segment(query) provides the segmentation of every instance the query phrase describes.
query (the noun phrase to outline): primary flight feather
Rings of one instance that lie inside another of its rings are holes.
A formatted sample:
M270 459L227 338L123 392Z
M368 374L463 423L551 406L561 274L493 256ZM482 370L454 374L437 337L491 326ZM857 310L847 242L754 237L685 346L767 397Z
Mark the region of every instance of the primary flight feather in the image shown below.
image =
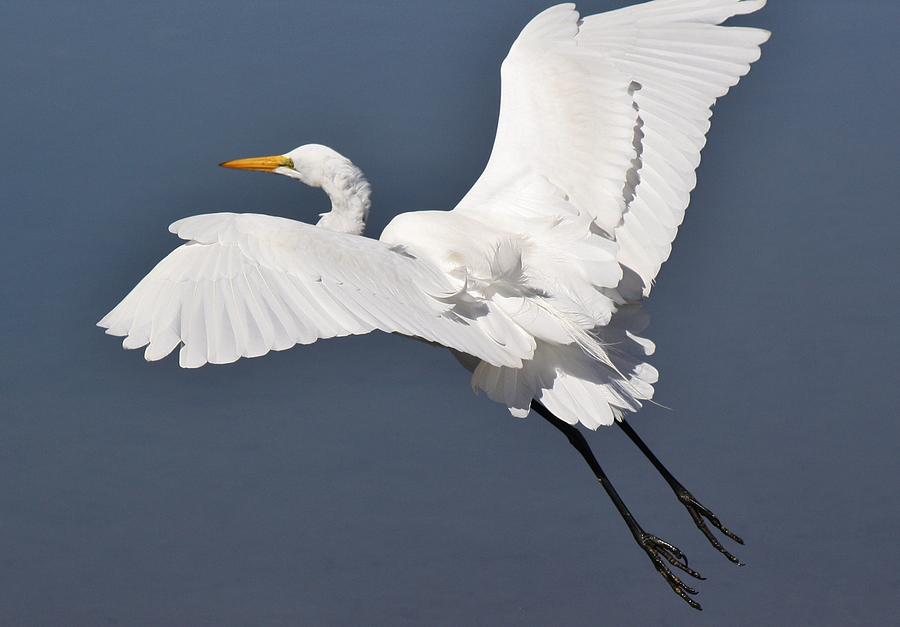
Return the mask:
M640 335L645 323L640 308L672 246L694 186L713 104L747 73L770 33L759 29L720 26L727 18L760 10L766 0L657 0L581 19L573 3L554 6L535 17L521 32L503 63L500 114L493 150L482 176L453 210L398 214L377 240L363 237L371 190L364 176L349 160L326 146L304 145L283 155L226 162L224 167L278 173L325 190L333 207L314 225L258 214L210 214L181 219L169 228L186 242L164 259L99 324L130 349L145 347L146 360L159 360L180 346L179 363L185 367L225 363L327 338L380 330L414 337L449 348L472 373L472 385L522 417L533 409L563 431L584 456L619 508L621 501L573 425L591 428L617 423L645 448L623 417L652 396L658 372L646 361L655 346ZM697 577L678 548L645 533L628 514L629 529L674 590L694 607L693 592L662 561ZM664 476L711 542L730 559L737 561L710 532L707 523L739 541L665 470Z

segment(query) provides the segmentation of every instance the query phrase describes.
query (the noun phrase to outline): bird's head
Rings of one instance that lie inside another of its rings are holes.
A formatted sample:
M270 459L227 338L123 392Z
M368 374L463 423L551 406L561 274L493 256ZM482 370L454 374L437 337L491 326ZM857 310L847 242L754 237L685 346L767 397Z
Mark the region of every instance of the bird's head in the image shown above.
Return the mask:
M363 173L348 159L329 147L316 144L306 144L281 155L240 159L221 163L222 167L233 169L276 173L296 179L309 186L321 188L325 191L332 203L331 211L321 214L317 224L332 230L359 235L363 232L370 204L370 187Z
M232 169L275 173L293 178L313 187L323 187L325 177L329 175L334 166L349 161L330 147L317 144L307 144L296 148L282 155L247 158L224 162L220 166Z

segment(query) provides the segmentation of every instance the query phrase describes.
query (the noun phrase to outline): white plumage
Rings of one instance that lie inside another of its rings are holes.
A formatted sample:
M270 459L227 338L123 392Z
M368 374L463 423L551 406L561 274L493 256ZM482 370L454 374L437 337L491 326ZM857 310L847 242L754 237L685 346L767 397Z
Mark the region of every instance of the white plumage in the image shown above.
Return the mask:
M407 213L395 217L378 241L361 236L369 206L369 184L354 165L329 148L308 144L279 157L234 161L224 166L276 172L325 189L333 205L316 226L253 213L198 215L175 222L169 229L187 242L164 259L99 324L130 349L145 347L146 360L159 360L179 346L182 367L225 363L326 338L379 330L416 337L449 348L473 372L472 385L520 416L526 415L534 398L564 421L597 429L651 398L658 372L645 361L654 344L638 335L644 327L639 307L667 256L689 201L714 102L747 73L769 33L759 29L718 26L729 17L760 10L765 0L659 0L581 19L573 4L556 5L537 16L523 29L502 66L502 99L495 145L483 175L453 211Z

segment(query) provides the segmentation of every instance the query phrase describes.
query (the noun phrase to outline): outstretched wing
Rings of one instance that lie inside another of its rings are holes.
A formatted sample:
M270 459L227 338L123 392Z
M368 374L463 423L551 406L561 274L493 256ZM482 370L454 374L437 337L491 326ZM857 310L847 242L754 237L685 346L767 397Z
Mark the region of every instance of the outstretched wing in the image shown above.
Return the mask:
M126 337L122 345L130 350L146 346L145 357L149 360L160 360L181 344L180 363L183 367L198 367L208 363L226 363L331 337L367 333L375 329L423 338L475 356L491 364L518 367L534 353L534 340L488 303L472 303L448 277L430 263L376 240L335 232L296 221L264 215L223 213L190 217L171 224L170 231L189 241L168 255L99 323L109 334Z
M486 170L455 210L528 229L528 219L538 214L562 216L559 195L567 200L565 210L589 217L586 228L599 229L618 244L617 260L627 271L620 289L629 300L647 295L662 263L666 260L689 201L714 102L738 82L760 55L760 46L770 35L761 29L718 26L728 18L762 9L766 0L658 0L580 19L573 3L548 8L530 22L516 40L502 66L501 108L495 143ZM543 202L535 198L533 189L554 189Z

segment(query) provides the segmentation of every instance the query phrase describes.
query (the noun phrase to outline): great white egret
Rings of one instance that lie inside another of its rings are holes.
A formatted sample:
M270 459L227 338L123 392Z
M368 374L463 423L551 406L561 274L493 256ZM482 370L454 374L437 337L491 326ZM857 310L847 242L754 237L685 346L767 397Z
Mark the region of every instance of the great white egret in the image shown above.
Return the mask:
M160 262L99 324L131 350L145 346L145 359L160 360L180 345L180 365L189 368L229 362L331 337L380 331L406 335L448 348L472 373L472 386L522 418L533 410L563 432L588 463L644 551L674 591L697 610L692 590L666 564L701 579L678 548L644 531L621 500L577 428L618 424L658 469L712 545L733 562L740 563L711 532L710 525L738 543L743 543L669 473L623 418L653 396L657 372L646 360L655 346L642 336L641 304L669 252L689 201L714 102L748 72L770 34L761 29L720 26L731 16L759 11L766 0L657 0L581 19L573 3L550 7L525 26L502 65L502 98L494 148L482 176L453 210L404 213L393 219L378 240L362 237L370 204L369 182L349 160L324 145L304 145L283 155L230 161L222 167L281 174L326 191L332 206L315 225L265 215L224 213L187 217L169 226L185 243Z

